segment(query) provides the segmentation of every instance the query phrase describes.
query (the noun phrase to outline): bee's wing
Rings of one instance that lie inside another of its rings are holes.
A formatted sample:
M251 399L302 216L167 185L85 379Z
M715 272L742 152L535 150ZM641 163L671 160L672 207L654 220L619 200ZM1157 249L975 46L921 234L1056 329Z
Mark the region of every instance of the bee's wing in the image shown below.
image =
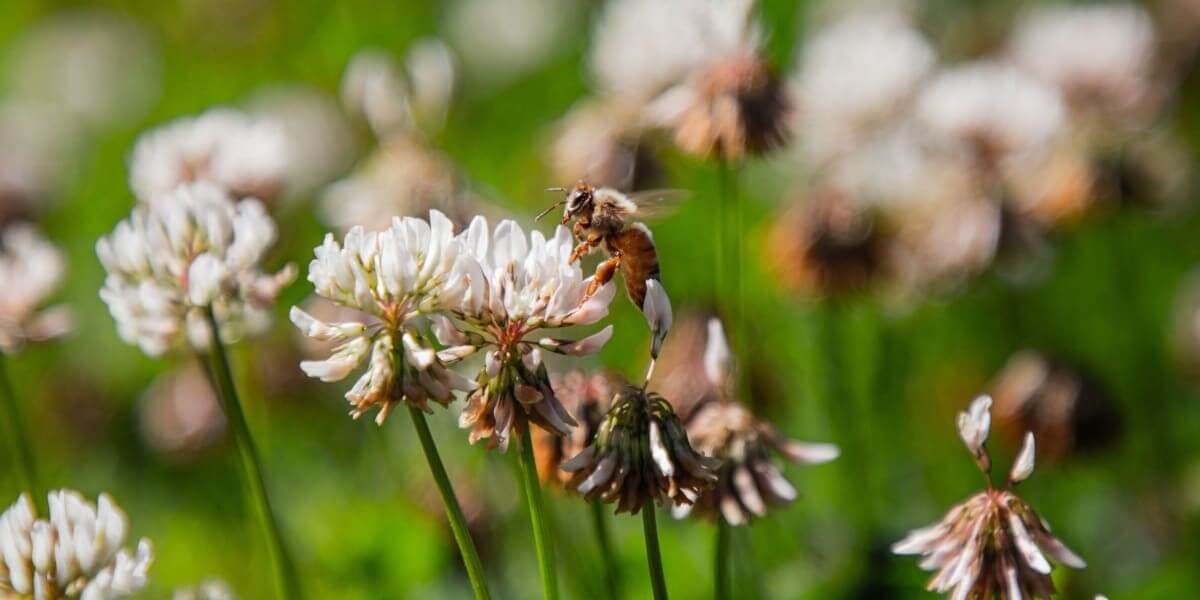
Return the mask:
M627 196L636 206L635 216L640 219L653 219L665 217L675 211L682 202L688 199L692 195L689 191L677 189L660 189L658 190L646 190L627 194Z

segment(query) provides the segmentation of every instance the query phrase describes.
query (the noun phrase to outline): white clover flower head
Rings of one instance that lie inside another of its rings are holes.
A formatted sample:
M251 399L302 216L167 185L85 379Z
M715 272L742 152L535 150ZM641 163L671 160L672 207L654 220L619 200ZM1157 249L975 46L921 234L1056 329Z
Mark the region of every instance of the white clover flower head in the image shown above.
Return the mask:
M390 229L370 233L354 226L340 244L330 233L315 251L316 258L310 263L308 277L317 294L340 305L363 312L368 321L329 323L319 320L298 307L291 308L290 319L308 338L337 343L328 359L303 361L300 368L309 376L328 382L341 381L370 357L368 368L345 396L352 406L351 415L357 418L372 408L380 408L376 420L380 425L400 400L429 412L428 399L446 405L453 399L453 390L470 390L473 384L445 367L476 350L473 346L460 344L437 353L417 325L424 315L436 319L439 312L453 308L465 292L466 282L461 276L473 259L453 233L453 225L443 213L431 211L428 221L411 217L395 218Z
M937 58L928 40L899 13L881 11L851 14L820 31L806 44L795 82L798 94L800 128L804 133L802 141L808 154L818 161L841 154L856 145L868 128L903 111L921 81L929 74Z
M0 351L13 353L27 341L45 341L64 335L73 325L70 311L60 306L38 311L42 304L61 284L65 271L65 260L61 251L42 236L34 226L26 224L12 224L0 231Z
M1152 71L1157 41L1152 20L1144 7L1130 3L1109 3L1097 5L1040 7L1024 16L1014 31L1010 44L1010 54L1015 62L1036 76L1058 87L1073 105L1118 114L1134 110L1152 94Z
M234 196L271 199L282 190L288 167L288 139L282 126L273 120L253 117L234 109L221 108L210 110L199 116L181 118L142 135L137 142L130 160L130 185L141 202L150 203L169 201L176 188L183 184L196 181L208 181L227 190Z
M939 522L910 532L905 538L892 546L893 553L904 555L921 555L924 559L919 564L922 569L936 572L926 585L929 590L950 595L956 599L1004 597L1009 598L1050 598L1055 592L1050 559L1073 568L1084 568L1087 564L1053 535L1048 524L1022 499L1012 491L1012 487L1028 478L1034 468L1034 437L1028 432L1003 488L994 487L989 476L987 488L950 509ZM989 425L990 398L982 396L974 401L968 411L959 416L960 433L975 455L978 464L986 472L987 455L983 447Z
M1015 66L985 60L954 67L941 72L928 83L919 95L915 109L918 120L936 133L969 149L979 163L994 170L1010 159L1044 151L1049 142L1062 133L1067 114L1066 107L1057 89L1027 74Z
M72 490L51 491L48 496L50 512L48 520L38 519L29 497L23 494L13 506L0 515L0 595L14 594L18 597L54 598L79 598L83 600L109 600L131 596L145 587L154 554L148 539L139 540L135 554L122 548L128 532L128 518L107 494L101 494L94 505Z
M291 265L272 275L262 271L259 264L276 235L275 225L262 204L252 198L235 203L224 190L204 181L181 186L157 204L136 206L130 217L118 224L111 234L97 241L96 252L107 274L100 296L109 307L122 338L153 357L180 346L206 351L212 341L204 313L211 306L220 325L222 339L229 341L263 330L269 321L269 309L284 286L292 280L296 272Z
M752 18L754 3L750 0L671 0L652 2L637 0L618 0L607 4L595 30L590 55L590 67L603 94L644 102L688 78L694 71L722 58L755 52L762 40L761 28Z
M597 352L612 335L611 326L577 341L538 335L538 330L593 324L606 316L616 290L613 281L593 289L593 278L584 278L579 264L568 262L575 243L566 227L559 226L549 240L536 230L528 235L514 221L503 221L490 233L486 220L479 216L457 238L475 260L465 263L445 295L459 298L451 313L464 324L463 330L475 347L488 348L484 366L476 380L478 388L470 394L459 425L471 429L470 440L488 439L491 447L506 449L512 428L522 433L528 419L555 433L567 434L576 423L557 400L541 357L542 350L569 355L583 355Z

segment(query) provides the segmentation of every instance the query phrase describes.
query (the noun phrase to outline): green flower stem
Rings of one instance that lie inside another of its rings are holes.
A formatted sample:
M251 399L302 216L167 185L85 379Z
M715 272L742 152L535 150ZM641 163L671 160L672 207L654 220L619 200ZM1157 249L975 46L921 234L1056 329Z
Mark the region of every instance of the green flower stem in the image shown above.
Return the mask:
M521 447L520 462L522 481L529 510L538 562L539 571L543 587L543 595L546 600L556 600L559 596L556 567L547 517L544 507L533 451L530 424L525 424L520 443Z
M642 507L643 528L646 547L647 561L652 584L653 596L654 600L667 600L668 596L663 569L658 539L654 504L648 504Z
M291 600L302 597L292 561L284 542L267 494L259 458L245 418L240 400L237 394L230 366L214 313L210 306L205 312L213 338L209 364L219 397L231 427L239 453L242 474L249 489L254 511L265 536L276 580L277 591L280 598Z
M619 568L613 550L604 512L604 505L598 501L590 501L589 505L593 526L599 547L606 585L611 599L616 600L620 598L620 577Z
M437 485L453 535L463 560L476 599L484 600L490 598L483 567L472 539L468 530L466 521L431 434L424 414L419 408L409 405L408 409L422 446L432 475Z
M7 366L8 356L0 351L0 413L3 429L2 433L8 444L8 450L21 486L21 491L29 493L34 502L40 506L42 495L38 485L32 449L29 439L26 435L17 398L9 376Z
M730 592L730 569L729 552L731 536L730 525L718 514L716 534L714 544L714 597L718 600L727 600L731 597Z

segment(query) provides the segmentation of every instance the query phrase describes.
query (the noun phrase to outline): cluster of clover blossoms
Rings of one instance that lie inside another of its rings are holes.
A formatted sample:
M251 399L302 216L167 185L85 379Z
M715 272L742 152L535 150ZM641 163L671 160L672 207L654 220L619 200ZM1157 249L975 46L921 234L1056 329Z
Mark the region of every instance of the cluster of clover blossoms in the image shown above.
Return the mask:
M507 448L512 431L522 432L530 421L559 434L567 434L576 423L557 401L542 359L542 350L576 356L597 352L611 335L611 326L580 340L566 340L537 333L542 330L592 324L605 317L615 289L610 283L587 295L589 283L578 264L567 264L574 243L569 232L561 225L549 240L536 230L527 235L514 221L502 221L492 231L483 217L476 217L465 230L455 235L450 219L434 209L427 220L397 217L386 231L368 233L357 227L350 230L341 245L329 234L310 265L308 277L319 295L340 305L360 310L367 318L363 322L323 323L297 307L292 309L292 321L310 337L339 343L326 361L307 361L301 366L308 375L328 382L343 379L366 360L370 365L347 395L355 418L374 406L380 408L379 423L400 400L428 411L427 400L449 404L454 389L470 392L459 424L471 430L471 442L487 438L491 447ZM473 382L446 368L478 351L485 351L484 364ZM426 331L432 332L440 348L435 348Z
M121 598L137 593L146 585L148 569L153 561L153 553L149 540L141 539L134 554L122 548L128 531L128 519L108 495L102 493L94 505L74 491L60 490L48 494L49 520L38 519L29 496L23 495L0 516L0 597L33 598L44 600L79 598L83 600L105 600Z

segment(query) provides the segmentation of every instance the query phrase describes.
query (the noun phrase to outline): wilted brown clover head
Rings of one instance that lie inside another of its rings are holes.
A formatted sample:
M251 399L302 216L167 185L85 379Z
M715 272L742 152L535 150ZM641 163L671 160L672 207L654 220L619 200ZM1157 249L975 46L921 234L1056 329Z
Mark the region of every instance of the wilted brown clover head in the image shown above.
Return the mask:
M573 474L569 485L589 499L617 503L617 512L637 513L647 501L655 501L661 505L693 503L704 490L711 488L717 480L719 461L699 454L690 445L686 432L668 402L662 397L639 388L628 387L613 398L613 405L589 446L561 466L563 470Z
M1055 589L1051 576L1052 566L1046 556L1073 568L1084 568L1086 563L1053 535L1048 524L1025 502L1010 489L1032 474L1034 464L1034 440L1032 432L1026 435L1025 442L1012 467L1004 488L994 488L990 475L990 458L984 446L990 427L991 397L981 395L958 419L960 436L988 478L988 488L954 507L937 523L914 531L891 548L896 554L915 554L923 556L920 568L937 572L927 585L928 590L949 595L956 600L988 600L997 595L1008 600L1023 598L1050 598Z

